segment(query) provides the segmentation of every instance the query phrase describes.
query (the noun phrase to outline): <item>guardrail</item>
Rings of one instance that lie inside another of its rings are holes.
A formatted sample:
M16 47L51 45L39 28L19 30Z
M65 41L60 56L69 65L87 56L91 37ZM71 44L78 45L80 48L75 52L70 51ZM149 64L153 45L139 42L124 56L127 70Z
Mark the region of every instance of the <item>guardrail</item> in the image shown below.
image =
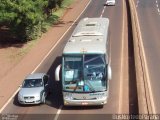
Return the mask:
M153 111L153 107L151 103L151 101L149 87L146 74L146 69L144 53L142 49L142 41L140 28L139 24L138 17L136 9L134 2L134 0L129 0L130 11L131 13L131 17L133 36L134 51L135 55L135 61L136 73L137 89L138 93L138 98L139 114L156 114Z

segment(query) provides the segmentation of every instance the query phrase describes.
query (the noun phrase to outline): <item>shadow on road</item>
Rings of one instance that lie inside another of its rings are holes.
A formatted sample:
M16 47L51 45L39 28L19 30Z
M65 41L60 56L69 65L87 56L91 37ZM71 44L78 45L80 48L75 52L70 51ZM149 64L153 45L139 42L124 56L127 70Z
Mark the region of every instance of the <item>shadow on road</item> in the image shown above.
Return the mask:
M98 109L102 109L104 107L102 106L63 106L62 110L89 110Z
M55 70L58 65L62 63L62 57L60 56L56 58L52 64L48 72L47 73L50 77L49 82L51 94L49 97L48 95L47 102L46 104L52 107L59 108L63 103L62 92L61 79L60 81L56 81L55 78Z
M132 32L131 18L130 14L129 1L126 0L127 9L128 23L128 46L129 50L128 48L129 64L129 114L131 114L138 115L139 113L138 102L137 87L136 75L135 64L134 49L133 37Z

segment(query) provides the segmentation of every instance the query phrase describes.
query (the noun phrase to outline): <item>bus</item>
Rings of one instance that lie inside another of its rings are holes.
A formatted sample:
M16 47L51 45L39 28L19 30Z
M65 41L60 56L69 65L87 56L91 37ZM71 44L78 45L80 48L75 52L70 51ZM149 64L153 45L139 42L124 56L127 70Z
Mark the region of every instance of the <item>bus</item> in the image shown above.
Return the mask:
M109 94L109 80L111 79L112 75L110 63L110 58L109 51L110 53L109 36L109 19L107 18L83 18L78 24L74 30L71 36L67 42L62 54L62 64L58 66L57 67L55 71L55 78L58 82L61 78L63 96L63 100L64 106L69 106L98 105L102 106L107 103L107 99ZM61 72L61 77L60 75Z

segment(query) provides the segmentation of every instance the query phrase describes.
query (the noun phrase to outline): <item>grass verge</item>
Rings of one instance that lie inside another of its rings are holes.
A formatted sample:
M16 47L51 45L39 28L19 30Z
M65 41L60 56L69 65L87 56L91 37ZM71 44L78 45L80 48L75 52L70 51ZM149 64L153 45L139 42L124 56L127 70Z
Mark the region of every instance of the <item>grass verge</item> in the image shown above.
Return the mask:
M42 32L46 32L49 28L58 22L60 18L64 15L65 11L75 0L64 0L62 3L61 7L60 7L53 12L52 13L50 17L44 22L42 26L43 26L43 28Z

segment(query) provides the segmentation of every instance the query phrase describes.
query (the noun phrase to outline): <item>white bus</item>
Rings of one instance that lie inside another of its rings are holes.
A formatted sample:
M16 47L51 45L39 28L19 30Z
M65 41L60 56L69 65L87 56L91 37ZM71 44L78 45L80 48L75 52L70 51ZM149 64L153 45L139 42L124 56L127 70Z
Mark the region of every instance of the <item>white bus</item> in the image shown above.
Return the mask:
M58 82L60 78L59 73L60 75L60 68L62 71L62 88L64 104L65 106L69 106L92 105L100 105L102 106L107 103L108 94L109 90L109 79L111 79L111 69L109 59L109 19L107 18L83 18L79 23L73 32L64 49L62 57L62 65L59 65L56 69L55 74L55 78Z

